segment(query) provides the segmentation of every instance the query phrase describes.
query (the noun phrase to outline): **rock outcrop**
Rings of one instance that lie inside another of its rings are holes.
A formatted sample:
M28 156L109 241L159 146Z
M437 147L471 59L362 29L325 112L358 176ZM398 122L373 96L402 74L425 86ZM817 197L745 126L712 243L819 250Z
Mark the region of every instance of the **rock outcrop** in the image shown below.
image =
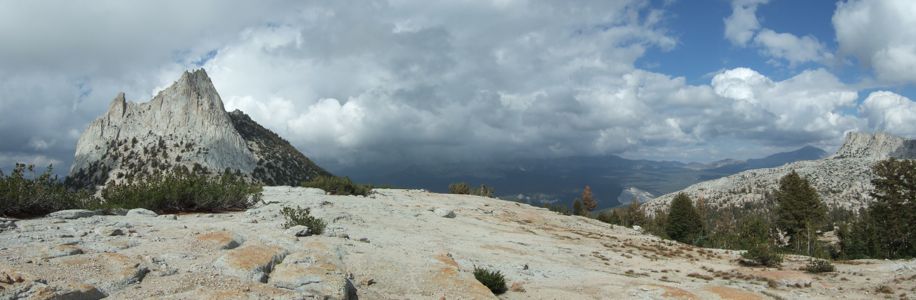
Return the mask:
M274 185L280 184L297 185L313 176L329 174L280 137L256 123L239 111L226 113L221 99L205 71L201 69L191 72L186 72L174 84L160 92L147 103L128 102L123 92L117 95L104 115L92 122L78 140L74 162L70 171L71 183L80 186L100 185L112 180L129 180L137 177L170 170L175 167L184 167L190 170L217 174L227 170L240 173L262 183Z
M266 187L261 205L243 212L212 214L182 214L173 219L135 215L99 215L75 219L38 218L18 221L19 227L0 232L0 299L173 299L839 299L872 299L876 288L886 286L896 295L904 293L912 297L916 282L916 260L860 260L847 263L835 262L837 273L813 276L798 269L808 263L808 257L787 255L782 269L741 267L736 261L741 252L693 247L583 217L561 215L540 207L476 196L428 193L423 191L383 189L368 197L326 195L324 191L306 188ZM324 234L299 237L285 233L278 213L285 207L304 207L328 223ZM511 289L497 298L472 275L476 266L502 272ZM99 227L123 228L126 234L109 236L84 233L88 228ZM453 212L453 218L442 218L437 210Z
M874 177L871 169L876 162L889 158L908 159L916 159L916 141L883 133L854 133L847 133L844 143L834 155L822 159L790 163L779 167L750 170L733 175L692 185L680 191L660 196L646 203L645 208L649 213L667 209L669 203L677 193L683 192L694 199L702 199L713 209L728 207L745 207L758 205L764 202L778 186L778 180L793 170L809 180L829 207L853 210L867 206L873 200L869 194L874 188L871 181Z

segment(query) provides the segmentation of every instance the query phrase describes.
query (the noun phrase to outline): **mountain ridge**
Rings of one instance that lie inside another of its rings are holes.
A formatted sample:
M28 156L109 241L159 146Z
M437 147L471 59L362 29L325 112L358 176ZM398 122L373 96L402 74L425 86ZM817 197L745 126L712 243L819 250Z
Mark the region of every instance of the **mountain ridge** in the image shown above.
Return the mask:
M870 182L874 177L870 168L878 161L889 158L909 159L916 158L916 141L884 133L872 133L851 132L846 134L843 145L832 155L821 159L794 162L777 167L748 170L721 178L697 183L680 190L660 196L646 203L645 209L651 213L667 209L668 205L675 195L682 192L694 199L703 199L713 209L722 208L727 206L754 205L764 202L778 185L778 179L794 170L810 181L828 207L855 210L868 206L872 199L869 194L874 188Z
M232 114L226 112L222 100L204 69L184 72L179 79L145 103L128 102L124 93L119 93L112 101L103 115L90 123L79 139L70 172L69 183L78 186L102 185L112 180L125 181L178 167L214 174L226 171L237 172L250 179L262 183L296 185L314 176L331 174L315 164L279 136L262 127L242 113ZM264 158L273 158L278 161L273 164L263 164ZM239 129L240 125L248 134L244 136Z

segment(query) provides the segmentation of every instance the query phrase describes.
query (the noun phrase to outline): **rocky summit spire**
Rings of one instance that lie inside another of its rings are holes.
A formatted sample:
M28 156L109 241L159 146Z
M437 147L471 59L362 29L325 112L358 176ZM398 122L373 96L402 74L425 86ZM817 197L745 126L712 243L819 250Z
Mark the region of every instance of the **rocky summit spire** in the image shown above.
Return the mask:
M109 106L108 110L107 115L109 122L119 122L126 112L127 106L124 92L120 92L112 101Z
M216 174L228 170L237 171L254 180L269 184L286 185L297 185L313 176L329 174L316 165L281 138L259 125L243 114L236 114L237 121L225 110L221 99L209 77L203 69L186 72L169 87L161 91L149 102L140 104L127 102L123 93L118 94L109 106L108 112L90 124L78 141L74 162L71 168L71 176L75 184L82 185L102 184L112 180L128 180L159 172L168 171L175 167L203 170ZM243 126L244 135L239 131L238 126Z

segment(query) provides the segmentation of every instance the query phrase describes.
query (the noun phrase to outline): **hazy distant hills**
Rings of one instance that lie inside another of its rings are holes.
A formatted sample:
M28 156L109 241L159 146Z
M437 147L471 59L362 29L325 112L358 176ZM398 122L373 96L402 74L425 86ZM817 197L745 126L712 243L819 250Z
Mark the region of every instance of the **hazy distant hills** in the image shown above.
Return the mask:
M878 161L889 158L908 159L916 159L916 140L882 133L853 133L847 134L844 144L834 155L814 160L799 161L774 167L764 167L754 168L725 177L694 184L679 191L695 199L702 198L712 209L729 206L739 206L748 203L759 203L765 199L767 194L777 187L780 178L793 171L808 179L828 206L853 210L866 206L872 199L869 193L875 189L871 182L874 177L871 167ZM647 210L652 211L665 209L676 194L672 192L658 197L646 203ZM802 148L796 154L817 154L823 151ZM773 164L780 158L791 158L800 156L779 154L771 156Z
M333 170L338 174L346 174L356 181L377 184L388 184L400 187L425 189L436 192L446 192L448 184L455 182L467 182L473 185L484 183L496 188L496 194L503 198L512 198L539 205L543 203L569 203L580 194L584 185L590 185L595 196L599 201L600 208L614 207L621 203L617 200L625 190L638 191L645 199L645 193L663 195L702 181L722 177L753 168L773 167L801 160L819 159L827 155L823 150L813 147L805 147L798 150L745 161L727 160L709 164L686 163L671 161L632 160L613 155L597 157L572 157L553 159L533 159L509 161L469 171L467 166L461 165L440 166L435 169L416 167L409 167L379 171L370 171L355 169Z

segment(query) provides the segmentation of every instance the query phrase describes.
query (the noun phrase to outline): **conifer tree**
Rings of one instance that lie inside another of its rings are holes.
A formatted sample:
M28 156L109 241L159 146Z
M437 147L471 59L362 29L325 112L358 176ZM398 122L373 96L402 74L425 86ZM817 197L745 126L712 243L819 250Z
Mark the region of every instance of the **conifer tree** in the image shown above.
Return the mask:
M876 199L869 209L870 218L863 218L866 222L870 220L876 232L875 237L876 247L879 253L873 253L877 256L887 258L895 258L911 256L916 256L916 160L899 160L891 159L879 162L873 168L876 178L872 180L875 190L870 194Z
M590 212L597 208L598 204L596 200L593 197L590 187L586 185L581 196L582 202L585 209L589 212Z
M810 184L808 180L801 177L797 172L793 171L779 180L779 188L776 192L777 209L776 214L776 223L778 228L788 234L794 242L796 251L801 251L802 247L801 241L805 241L806 254L811 255L813 244L816 239L815 230L822 225L826 217L826 209L817 192Z
M665 231L670 238L685 243L693 243L702 231L702 222L690 198L685 193L679 193L671 202Z
M584 206L581 200L577 198L577 199L574 200L573 205L573 214L575 215L584 216L588 213Z

